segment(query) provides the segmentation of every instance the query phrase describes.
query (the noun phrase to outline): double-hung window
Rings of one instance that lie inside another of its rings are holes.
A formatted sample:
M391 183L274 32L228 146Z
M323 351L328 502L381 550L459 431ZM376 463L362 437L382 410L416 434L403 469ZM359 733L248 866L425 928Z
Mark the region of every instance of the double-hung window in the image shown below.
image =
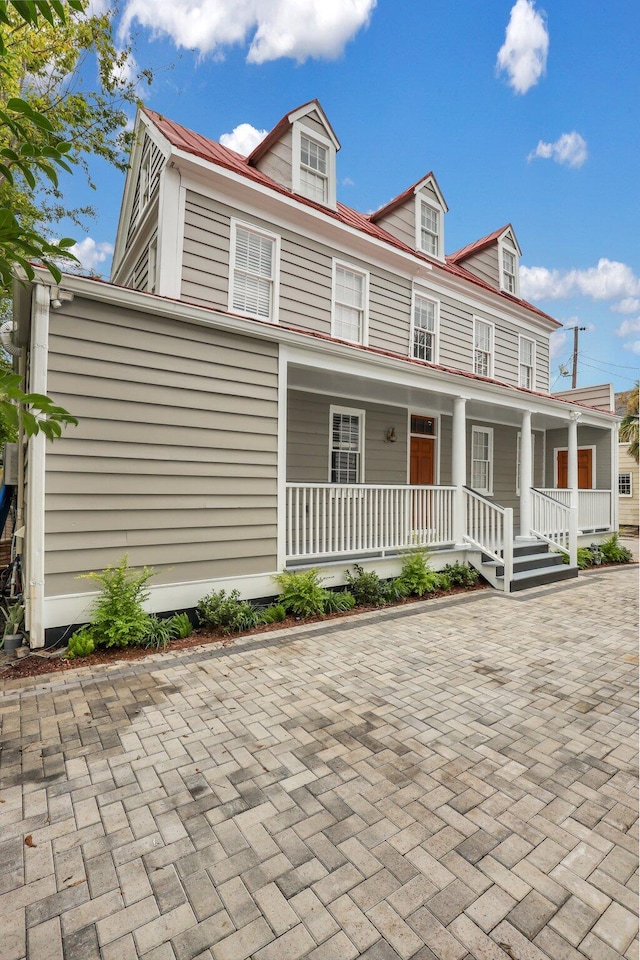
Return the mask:
M426 253L435 257L440 257L440 222L441 218L440 211L435 207L425 201L421 201L420 206L420 248Z
M300 138L300 187L303 194L312 199L327 204L328 196L329 163L328 148L302 134Z
M414 298L413 321L413 332L412 355L417 359L429 362L436 362L437 313L438 307L437 303L416 294Z
M531 389L535 389L535 379L534 375L535 365L535 342L525 337L519 337L519 386Z
M492 495L493 491L493 430L489 428L484 428L473 426L472 431L471 476L471 487L478 492L487 495Z
M231 249L231 268L229 310L265 320L273 320L275 316L277 253L277 238L244 224L232 222Z
M474 319L474 373L478 375L489 377L493 375L493 325L478 319Z
M330 482L341 484L353 484L361 482L362 476L362 452L364 417L364 411L337 407L331 407L330 468Z
M359 271L334 261L334 281L333 326L332 335L337 338L357 343L366 343L367 337L367 318L368 276L366 272Z
M618 474L618 484L619 496L624 497L632 497L632 475L628 472Z
M517 264L516 255L507 250L503 246L502 253L502 286L505 291L514 295L517 293L516 278Z

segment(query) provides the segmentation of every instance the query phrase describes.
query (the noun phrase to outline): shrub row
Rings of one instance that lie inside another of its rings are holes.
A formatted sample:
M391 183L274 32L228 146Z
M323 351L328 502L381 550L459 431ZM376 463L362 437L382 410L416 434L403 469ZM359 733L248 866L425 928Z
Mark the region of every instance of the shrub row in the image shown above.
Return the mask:
M259 625L281 622L290 615L303 619L352 609L357 606L383 606L408 596L423 596L438 590L445 591L454 586L473 587L478 579L478 573L466 564L454 563L437 572L431 568L427 551L416 549L403 554L401 574L393 580L382 580L374 570L367 571L358 563L347 574L348 589L333 591L326 588L318 571L284 572L274 578L280 589L278 603L264 608L240 598L239 590L212 592L201 599L196 608L197 619L202 626L217 629L226 634L243 632ZM146 567L140 573L130 569L126 554L118 564L98 573L91 573L85 576L101 585L101 592L94 605L92 623L81 628L70 638L66 655L70 658L87 656L98 647L113 648L136 646L165 649L172 639L187 637L191 632L191 624L186 612L163 619L145 612L143 605L149 594L147 584L154 571Z
M577 562L579 569L583 570L593 566L624 563L630 563L633 559L632 552L619 543L619 536L617 532L600 544L594 543L587 547L579 547L577 553ZM563 553L563 562L568 563L570 558Z

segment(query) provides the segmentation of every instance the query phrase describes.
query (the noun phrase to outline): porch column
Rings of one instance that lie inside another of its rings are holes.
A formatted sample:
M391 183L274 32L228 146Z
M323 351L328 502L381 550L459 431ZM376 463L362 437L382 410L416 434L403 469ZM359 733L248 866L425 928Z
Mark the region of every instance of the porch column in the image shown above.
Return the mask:
M454 496L454 506L453 529L455 543L461 544L466 531L464 487L466 483L466 399L462 397L455 397L453 403L452 442L452 484L456 489Z
M577 542L579 519L578 467L578 449L577 430L580 414L574 411L570 416L568 427L567 460L567 485L569 489L570 497L569 503L571 510L569 536L570 564L575 566L577 562Z
M530 489L532 485L532 447L531 412L527 410L522 411L520 446L520 537L527 538L531 537L531 496Z
M619 481L618 477L619 465L619 425L617 422L611 428L611 478L610 485L611 489L610 504L610 526L613 531L617 531L619 526L619 502L618 497Z

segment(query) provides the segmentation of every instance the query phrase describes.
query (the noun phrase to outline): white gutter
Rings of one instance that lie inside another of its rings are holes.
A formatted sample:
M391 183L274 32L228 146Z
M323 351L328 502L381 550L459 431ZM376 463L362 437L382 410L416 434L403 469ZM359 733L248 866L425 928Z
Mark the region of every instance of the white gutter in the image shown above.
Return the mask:
M45 642L44 624L45 548L44 522L45 516L45 474L46 436L41 432L28 440L27 490L26 565L24 572L25 620L31 648L43 647ZM30 362L29 392L47 394L47 364L50 300L50 287L37 283L33 289Z

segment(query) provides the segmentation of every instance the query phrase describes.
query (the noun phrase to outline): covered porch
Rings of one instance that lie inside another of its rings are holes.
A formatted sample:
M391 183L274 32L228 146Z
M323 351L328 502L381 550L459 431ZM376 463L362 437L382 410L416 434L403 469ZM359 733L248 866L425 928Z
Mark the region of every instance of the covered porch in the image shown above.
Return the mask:
M374 378L352 370L321 370L310 363L288 362L285 455L283 558L287 566L394 556L407 547L423 546L435 551L475 551L509 566L514 542L539 540L566 554L574 565L580 536L609 532L616 528L616 499L612 494L617 439L614 426L597 411L579 410L569 403L456 376L464 385L464 396L456 392L437 369L419 368L395 383L393 377Z

